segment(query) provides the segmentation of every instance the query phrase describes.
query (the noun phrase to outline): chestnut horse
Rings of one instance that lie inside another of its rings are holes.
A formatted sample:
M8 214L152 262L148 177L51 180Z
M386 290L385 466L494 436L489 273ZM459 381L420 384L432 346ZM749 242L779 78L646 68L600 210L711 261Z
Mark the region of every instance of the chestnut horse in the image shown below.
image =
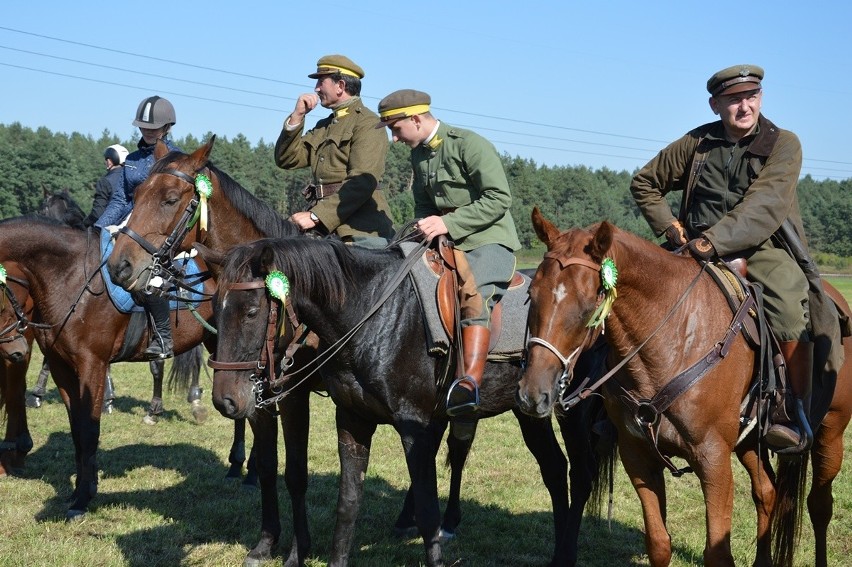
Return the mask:
M268 236L298 236L298 229L208 161L215 141L214 137L192 154L171 153L160 143L154 152L158 160L147 179L136 191L134 209L124 235L119 236L108 264L113 280L128 288L143 287L153 271L167 272L168 257L176 251L188 251L197 242L221 254L234 246ZM285 445L285 482L292 502L294 538L286 566L302 565L309 554L311 542L308 530L305 499L308 478L307 463L307 446L309 426L308 397L312 389L325 389L317 374L278 402ZM269 558L272 547L277 544L281 531L276 488L277 464L277 427L270 411L250 412L250 423L254 432L261 489L261 538L247 556L246 563L252 565ZM449 499L441 526L444 532L452 535L460 521L460 488L462 468L472 441L460 442L448 436L449 456L452 473ZM414 496L411 488L395 526L396 532L407 532L415 523ZM580 466L572 467L572 492L583 493L595 474ZM557 524L557 556L569 558L576 551L564 535L564 524ZM202 200L195 185L198 174L204 174L211 182L213 192ZM197 209L206 223L187 224L186 219L194 218ZM577 496L576 502L581 511L586 499ZM226 412L227 417L237 417L237 413ZM567 467L562 455L563 472Z
M28 285L16 263L3 264L4 281L0 285L0 360L0 422L5 418L6 426L5 432L0 448L0 477L21 469L25 466L26 456L33 447L33 442L29 432L24 401L26 382L26 375L31 354L31 346L34 339L33 328L29 323L32 317L33 303L28 291Z
M425 546L427 566L444 565L440 543L435 457L448 420L444 410L447 384L439 379L448 371L445 358L430 356L420 308L412 280L405 276L406 261L397 247L376 251L345 245L339 241L295 238L261 240L234 248L227 254L219 282L216 318L219 334L214 372L213 403L224 415L239 416L256 414L257 392L265 385L256 370L261 366L278 367L286 349L276 348L270 355L265 344L279 345L275 331L280 321L286 335L295 333L297 325L304 324L319 336L319 354L310 369L289 370L280 389L318 369L335 404L341 471L331 565L346 565L354 538L354 524L360 508L372 437L379 424L391 424L400 435L410 476L417 525ZM519 412L514 401L521 361L487 364L479 420L512 410L518 420L525 443L537 462L553 507L556 544L552 565L573 565L577 558L577 541L584 507L594 487L595 455L590 441L592 424L600 408L599 400L588 400L570 412L558 415L571 465L571 501L569 506L565 458L555 436L550 416L534 419ZM272 273L284 273L291 283L287 310L282 309L280 299L267 293L263 282Z
M792 552L797 532L806 456L798 459L781 458L777 476L773 473L768 451L754 430L739 443L741 403L747 397L754 371L755 356L741 333L734 334L726 355L691 386L680 393L659 416L655 447L643 431L635 402L651 401L671 380L718 345L732 323L732 312L716 283L689 257L678 256L607 223L561 233L535 209L533 213L533 228L549 249L532 282L529 326L531 338L527 370L517 394L526 412L537 416L546 415L554 405L555 388L574 353L596 332L602 332L610 347L610 366L626 363L602 388L608 413L617 426L621 459L643 506L647 550L652 566L669 565L672 545L666 525L664 462L671 455L685 459L700 480L706 504L706 541L703 558L706 565L734 565L730 545L733 486L730 453L734 451L750 475L758 517L756 565L792 564ZM843 433L852 412L852 341L844 341L846 361L837 378L837 386L827 414L817 430L811 454L814 480L807 501L816 538L816 565L826 565L825 538L832 511L831 483L838 474L843 454ZM610 312L600 327L589 326L590 318L607 295ZM605 282L599 270L608 258L617 268L617 277ZM848 306L836 292L829 290L839 306L848 311ZM603 293L609 284L616 293Z
M131 315L119 312L107 294L101 272L100 248L96 233L70 228L52 220L37 216L26 216L0 221L0 263L7 265L16 264L29 286L28 291L32 301L35 339L49 363L52 375L67 409L75 453L76 475L74 489L66 519L74 519L84 515L97 489L97 466L96 459L106 371L110 361L143 361L148 338L147 326L129 337ZM175 335L175 352L181 353L193 347L210 335L193 316L184 311L179 315L172 313ZM197 306L198 314L207 319L212 318L212 307L208 301ZM119 359L126 336L131 340ZM213 289L208 285L207 292L213 294Z

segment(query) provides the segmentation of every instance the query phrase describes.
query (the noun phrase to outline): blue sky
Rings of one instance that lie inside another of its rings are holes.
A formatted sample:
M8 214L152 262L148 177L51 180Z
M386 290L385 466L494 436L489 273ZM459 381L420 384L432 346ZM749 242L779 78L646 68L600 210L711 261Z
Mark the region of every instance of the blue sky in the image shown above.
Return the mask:
M804 148L804 172L817 178L852 179L852 60L852 3L838 1L666 2L609 1L492 2L458 0L425 2L375 1L309 3L196 1L111 3L49 2L3 2L0 28L0 122L99 136L105 130L136 140L139 133L130 125L139 100L156 93L174 102L178 119L174 135L246 136L250 142L274 142L298 95L314 87L308 76L320 55L344 52L365 69L362 97L374 110L382 96L402 87L430 92L434 114L447 123L474 129L492 141L501 153L531 159L541 165L574 165L632 171L649 160L660 148L692 128L714 118L707 105L706 80L715 70L739 63L754 63L765 67L763 113L781 127L797 132ZM320 108L309 115L309 125L326 113Z

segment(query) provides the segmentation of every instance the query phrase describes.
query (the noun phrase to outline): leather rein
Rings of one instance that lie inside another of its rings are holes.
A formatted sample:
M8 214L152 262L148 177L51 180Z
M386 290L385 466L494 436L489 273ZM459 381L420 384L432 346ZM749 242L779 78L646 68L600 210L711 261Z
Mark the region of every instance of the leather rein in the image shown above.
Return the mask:
M658 432L661 415L674 403L676 399L694 385L727 355L734 340L739 333L750 309L757 307L754 296L748 293L738 308L724 336L700 359L674 377L652 399L639 399L619 384L621 402L633 411L635 421L649 439L658 456L674 476L680 476L686 472L691 472L691 467L677 468L667 456L662 454L658 447ZM702 261L701 268L684 292L653 331L615 366L588 387L590 377L586 377L572 396L565 398L564 394L567 390L577 355L591 346L604 329L603 323L596 335L596 328L589 327L583 342L566 358L550 343L538 337L531 337L527 345L538 344L548 349L562 362L564 370L559 380L560 403L565 411L591 395L619 371L659 332L694 289L700 277L707 269L707 263ZM599 271L601 266L586 259L573 257L559 262L563 269L569 265L580 265Z

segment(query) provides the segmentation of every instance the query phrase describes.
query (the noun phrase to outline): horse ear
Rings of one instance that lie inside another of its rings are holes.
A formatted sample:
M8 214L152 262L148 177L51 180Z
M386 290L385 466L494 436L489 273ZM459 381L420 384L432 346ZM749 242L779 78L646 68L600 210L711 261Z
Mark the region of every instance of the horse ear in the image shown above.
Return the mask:
M532 224L539 239L550 248L550 244L560 233L556 226L546 219L544 217L536 205L532 212Z
M165 142L160 139L155 143L154 154L155 161L159 160L165 156L169 153L169 149Z
M600 262L607 256L613 241L615 227L611 223L604 221L599 226L593 237L590 247L589 254L595 261Z
M214 133L207 143L198 148L195 152L192 153L191 158L195 169L197 170L202 168L207 164L215 142L216 137Z
M225 254L214 250L200 243L197 242L193 243L193 248L197 250L204 260L208 265L223 266L225 259Z
M260 267L262 272L268 274L277 269L275 263L275 256L273 248L268 244L264 244L259 257Z

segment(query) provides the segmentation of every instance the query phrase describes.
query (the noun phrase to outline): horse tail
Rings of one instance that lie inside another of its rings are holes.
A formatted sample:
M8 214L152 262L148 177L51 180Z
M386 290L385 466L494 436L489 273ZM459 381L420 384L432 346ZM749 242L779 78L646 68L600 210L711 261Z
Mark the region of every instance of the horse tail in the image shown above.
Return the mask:
M770 519L770 527L773 544L773 565L782 566L792 566L795 547L800 535L804 500L803 496L807 475L808 455L804 454L793 457L780 457L779 461L776 488L776 500Z
M167 387L170 392L188 393L191 385L198 377L201 369L203 356L201 345L196 345L195 347L175 357L170 369L167 383Z
M596 470L593 474L591 490L587 508L588 512L595 517L602 517L603 503L607 502L607 517L611 518L612 514L614 483L614 471L618 456L618 447L616 434L614 426L607 422L607 434L600 436L595 446L596 456Z

